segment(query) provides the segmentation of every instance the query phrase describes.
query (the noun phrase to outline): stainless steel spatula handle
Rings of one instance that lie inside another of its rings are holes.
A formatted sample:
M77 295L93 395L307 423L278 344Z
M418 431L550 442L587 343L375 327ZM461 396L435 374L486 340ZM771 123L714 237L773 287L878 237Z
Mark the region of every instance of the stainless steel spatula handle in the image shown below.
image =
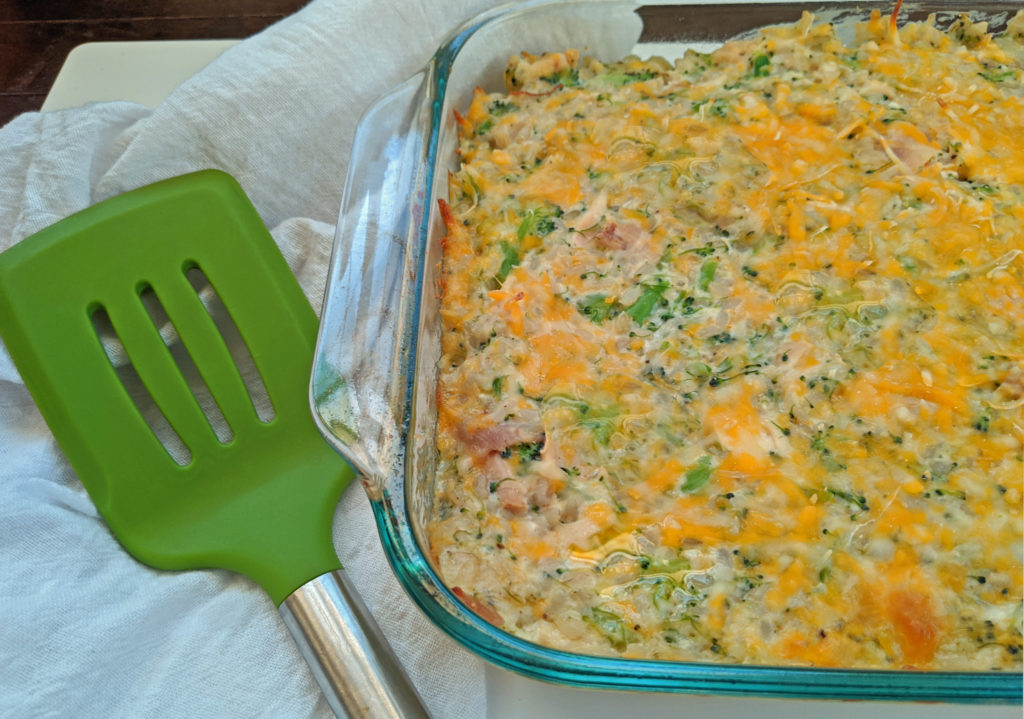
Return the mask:
M279 611L336 716L406 719L430 716L374 619L342 571L336 570L320 576L301 586L280 605Z

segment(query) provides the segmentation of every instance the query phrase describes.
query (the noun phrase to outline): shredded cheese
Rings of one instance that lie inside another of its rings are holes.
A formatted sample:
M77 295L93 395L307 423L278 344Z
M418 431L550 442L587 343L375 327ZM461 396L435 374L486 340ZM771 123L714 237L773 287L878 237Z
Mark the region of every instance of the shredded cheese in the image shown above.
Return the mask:
M442 577L475 612L526 640L577 652L675 660L941 670L1020 670L1024 433L1024 12L997 38L963 16L944 32L932 20L900 26L875 12L850 48L812 18L676 62L630 57L607 65L573 51L513 57L506 72L507 94L478 92L460 122L462 168L451 177L444 246L437 481L429 548Z

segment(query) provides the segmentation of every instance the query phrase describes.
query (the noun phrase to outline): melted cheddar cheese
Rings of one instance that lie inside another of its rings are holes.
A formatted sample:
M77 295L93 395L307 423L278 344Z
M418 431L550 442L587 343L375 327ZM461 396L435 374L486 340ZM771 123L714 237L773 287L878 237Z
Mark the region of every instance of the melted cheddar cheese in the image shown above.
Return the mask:
M431 556L445 582L481 616L526 640L576 652L674 660L882 668L1017 670L1021 669L1022 515L1024 395L1024 13L997 38L964 17L943 31L931 20L901 27L876 13L848 47L813 17L674 62L630 57L608 65L571 51L511 59L504 94L479 92L459 119L461 169L452 175L445 217L436 499L428 532Z

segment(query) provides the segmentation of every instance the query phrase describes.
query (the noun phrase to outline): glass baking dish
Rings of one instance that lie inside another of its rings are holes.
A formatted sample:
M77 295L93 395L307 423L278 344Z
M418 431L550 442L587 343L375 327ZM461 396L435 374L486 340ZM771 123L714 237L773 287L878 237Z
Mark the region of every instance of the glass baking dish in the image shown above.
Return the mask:
M891 13L892 3L796 3L644 6L627 2L531 2L491 10L460 26L420 72L377 101L366 111L357 131L341 207L310 390L312 411L325 438L357 469L370 500L384 549L400 582L429 618L464 646L500 666L534 678L572 686L748 696L994 703L1021 702L1020 674L853 670L651 661L577 655L529 643L496 628L473 613L439 580L426 554L420 530L429 514L435 455L437 361L440 355L440 326L437 295L443 230L437 200L447 196L447 171L456 169L457 133L453 110L468 107L475 86L491 91L503 89L502 72L510 55L578 47L604 61L630 54L677 57L688 47L707 52L722 41L767 25L796 22L805 8L843 28L866 18L873 8ZM995 2L972 8L973 19L986 19L996 31L1020 8L1013 2ZM933 12L951 22L958 8L940 1L904 4L901 20L918 20Z

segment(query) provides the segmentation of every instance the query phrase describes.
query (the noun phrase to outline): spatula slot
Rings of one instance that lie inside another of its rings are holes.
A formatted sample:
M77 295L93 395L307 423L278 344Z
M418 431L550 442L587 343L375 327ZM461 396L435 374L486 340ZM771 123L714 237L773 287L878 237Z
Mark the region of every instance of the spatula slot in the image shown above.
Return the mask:
M98 305L91 309L90 319L105 354L127 395L133 403L138 413L174 462L181 466L188 466L192 460L192 452L173 428L157 405L129 358L124 346L113 325L105 307Z
M201 268L196 265L186 269L186 277L204 305L225 342L235 364L239 371L258 419L265 424L271 422L275 416L275 411L260 372L237 326L220 296Z
M233 440L234 434L221 409L214 398L184 343L180 341L177 329L152 287L144 284L139 293L140 299L188 386L220 443L227 444Z

